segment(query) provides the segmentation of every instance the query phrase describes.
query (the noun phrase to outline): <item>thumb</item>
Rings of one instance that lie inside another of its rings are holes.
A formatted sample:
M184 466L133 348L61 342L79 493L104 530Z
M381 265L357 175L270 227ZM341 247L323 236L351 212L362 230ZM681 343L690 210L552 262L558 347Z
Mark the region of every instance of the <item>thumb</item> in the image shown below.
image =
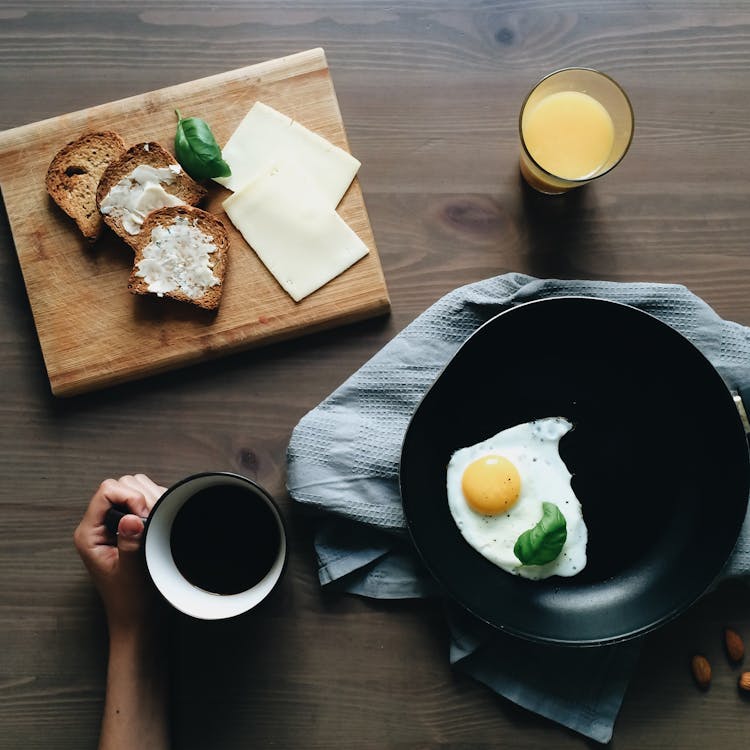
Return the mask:
M143 521L136 515L129 514L121 518L118 527L117 545L118 549L121 569L130 569L140 565L140 558L139 554L144 528Z

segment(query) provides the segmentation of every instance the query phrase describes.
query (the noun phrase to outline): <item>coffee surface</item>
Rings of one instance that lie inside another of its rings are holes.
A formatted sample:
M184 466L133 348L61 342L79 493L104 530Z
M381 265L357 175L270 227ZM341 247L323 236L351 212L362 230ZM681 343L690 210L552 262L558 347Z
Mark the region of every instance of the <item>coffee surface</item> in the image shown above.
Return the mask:
M270 569L277 555L281 541L279 528L274 513L264 500L251 490L231 485L221 485L201 490L187 500L174 519L170 537L171 552L178 570L190 583L208 592L225 595L240 593L259 583Z

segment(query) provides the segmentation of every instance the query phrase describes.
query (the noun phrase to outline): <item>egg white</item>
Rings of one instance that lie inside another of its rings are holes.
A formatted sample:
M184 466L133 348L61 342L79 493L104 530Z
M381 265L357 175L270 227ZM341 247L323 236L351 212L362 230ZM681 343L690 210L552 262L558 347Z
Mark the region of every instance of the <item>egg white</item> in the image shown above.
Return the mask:
M583 518L581 506L570 485L571 475L559 454L559 441L573 427L569 421L561 417L549 417L518 425L502 431L484 441L457 451L452 455L447 468L447 492L450 511L463 537L476 551L507 572L531 579L543 579L554 575L568 577L578 574L586 565L587 528ZM470 463L488 454L499 454L512 462L520 474L521 488L518 500L508 511L493 516L481 514L470 507L462 490L462 475ZM542 517L542 502L554 502L566 519L568 537L556 560L542 566L525 566L519 560L512 551L519 536L536 525Z

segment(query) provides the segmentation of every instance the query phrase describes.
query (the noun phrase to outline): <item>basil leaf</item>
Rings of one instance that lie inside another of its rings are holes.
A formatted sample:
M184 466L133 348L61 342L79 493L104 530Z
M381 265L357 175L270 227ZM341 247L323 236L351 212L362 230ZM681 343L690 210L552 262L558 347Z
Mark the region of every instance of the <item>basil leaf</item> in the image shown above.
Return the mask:
M221 151L208 124L198 117L182 118L178 109L175 111L179 119L175 139L175 152L177 159L190 176L197 180L216 177L227 177L231 175L231 170L228 164L223 160Z
M514 553L523 565L544 565L558 557L565 543L567 536L567 528L565 518L557 506L549 502L542 502L543 514L542 519L533 527L520 535L514 547Z

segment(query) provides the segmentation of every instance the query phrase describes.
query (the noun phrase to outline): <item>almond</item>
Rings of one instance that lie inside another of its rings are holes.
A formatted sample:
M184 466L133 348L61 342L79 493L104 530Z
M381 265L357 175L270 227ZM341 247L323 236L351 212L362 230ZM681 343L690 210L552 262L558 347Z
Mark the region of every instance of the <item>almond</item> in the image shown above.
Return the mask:
M741 662L744 656L744 643L742 637L734 630L730 628L726 628L724 632L726 652L731 662Z
M694 655L691 661L691 667L692 673L697 685L704 690L709 687L711 680L711 666L705 656L699 655Z
M738 686L741 690L745 691L750 692L750 672L745 671L741 674L738 681Z

